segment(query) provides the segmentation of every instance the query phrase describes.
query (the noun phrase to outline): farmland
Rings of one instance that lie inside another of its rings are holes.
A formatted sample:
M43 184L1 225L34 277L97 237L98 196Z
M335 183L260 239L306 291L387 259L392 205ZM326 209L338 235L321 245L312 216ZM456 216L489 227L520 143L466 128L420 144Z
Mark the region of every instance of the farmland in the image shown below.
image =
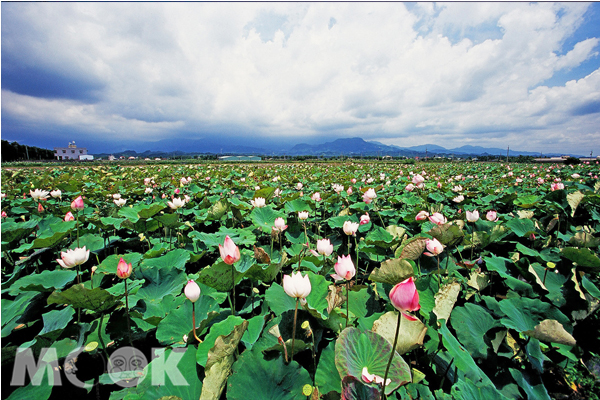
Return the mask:
M69 394L78 398L149 399L173 396L183 399L340 399L505 399L598 398L600 369L600 274L600 166L596 163L561 165L481 163L346 163L196 164L125 166L113 165L2 169L2 398L58 398ZM122 349L137 350L143 363L121 368L118 378L114 373L116 356ZM37 373L24 376L24 356L36 361Z

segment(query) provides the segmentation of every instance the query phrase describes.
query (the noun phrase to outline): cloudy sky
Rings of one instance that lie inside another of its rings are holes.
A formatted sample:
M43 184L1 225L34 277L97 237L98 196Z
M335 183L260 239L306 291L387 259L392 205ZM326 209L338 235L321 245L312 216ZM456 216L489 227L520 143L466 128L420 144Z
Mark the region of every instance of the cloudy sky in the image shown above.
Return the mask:
M600 155L600 3L102 3L1 3L1 115L2 139L50 148L65 145L72 140L92 153L133 148L142 152L161 139L224 139L266 147L270 144L320 143L342 137L357 137L405 147L430 143L452 148L466 144L534 151Z

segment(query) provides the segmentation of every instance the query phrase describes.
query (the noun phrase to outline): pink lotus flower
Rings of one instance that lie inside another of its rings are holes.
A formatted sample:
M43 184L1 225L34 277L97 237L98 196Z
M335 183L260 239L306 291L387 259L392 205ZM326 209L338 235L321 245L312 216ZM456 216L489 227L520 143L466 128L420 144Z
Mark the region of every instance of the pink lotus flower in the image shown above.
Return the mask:
M339 193L343 191L344 190L344 186L342 185L337 184L333 184L332 186L334 191L337 193Z
M489 221L494 222L498 221L497 212L493 210L489 210L486 215L486 219Z
M175 194L179 194L180 193L180 189L178 188L176 188L174 192Z
M44 212L44 208L41 203L38 203L38 205L37 209L39 213L40 213Z
M440 182L437 183L437 187L438 189L442 188L442 183Z
M288 227L285 223L284 219L280 217L277 217L274 222L274 226L272 227L273 231L278 232L282 232Z
M420 175L418 174L412 177L412 183L416 186L420 188L424 182L425 179Z
M122 258L120 258L120 260L117 266L117 271L116 273L119 278L124 279L128 278L131 275L132 271L132 265L130 262L129 264Z
M415 186L411 183L409 183L405 188L406 191L411 192L415 189Z
M407 313L407 311L417 311L420 309L419 300L419 295L412 277L411 277L393 286L389 294L389 297L392 304L397 310L401 312L404 317L412 321L416 321L417 318Z
M352 184L356 184L357 180L354 178L352 178L351 181Z
M167 202L169 207L172 209L177 210L177 209L182 207L185 205L185 201L178 197L179 198L174 198L172 202L171 201Z
M64 218L64 221L74 221L74 219L75 219L73 215L70 211L68 212L67 213Z
M329 256L333 251L333 244L331 244L329 239L319 239L321 240L317 240L317 252L322 255Z
M562 190L564 189L564 184L559 182L557 183L552 183L551 186L551 191Z
M83 264L88 260L90 251L84 246L83 248L70 249L65 252L61 252L61 259L55 260L64 268L71 268L77 265Z
M232 265L240 259L240 253L239 249L235 244L231 238L227 235L224 242L223 246L219 244L220 255L224 262L229 265Z
M250 201L253 207L257 208L261 208L266 206L266 202L264 198L260 197L258 197Z
M319 192L315 192L311 197L312 200L317 202L320 201L321 201L320 193Z
M360 219L360 225L364 225L369 223L370 221L370 217L368 213L367 213L363 215L362 215Z
M82 210L84 209L84 202L82 196L78 196L71 204L71 208L75 211Z
M364 367L362 371L362 378L364 382L369 383L374 382L379 385L383 384L383 380L384 378L374 374L370 374L367 367ZM387 386L391 383L391 379L389 378L388 378L385 385Z
M51 190L50 195L54 198L58 198L56 197L60 198L62 193L61 190L57 189L52 191Z
M297 191L298 190L302 190L303 186L304 185L300 182L298 182L296 186Z
M307 220L309 216L309 215L308 211L300 211L299 213L298 211L298 216L299 220Z
M476 222L479 218L479 212L476 210L472 211L474 212L468 211L466 211L466 218L468 222L472 222L472 223Z
M371 203L373 199L375 199L377 196L375 191L373 188L369 188L363 195L363 201L367 204Z
M33 191L30 190L30 194L32 198L38 201L47 199L49 194L49 192L44 190L36 189Z
M2 211L0 216L1 218L5 218L7 217L7 213L4 211Z
M338 262L334 266L336 273L330 275L336 280L349 280L353 278L356 272L355 267L350 256L349 255L345 256L338 256Z
M343 230L346 235L355 235L357 230L359 226L359 224L351 221L345 221L344 225L343 226Z
M186 285L184 289L184 293L187 298L193 303L197 301L200 297L201 291L197 283L193 280L189 280Z
M433 257L438 255L442 253L444 249L444 247L438 240L434 238L435 239L427 239L426 242L426 248L430 251L422 253L428 256Z
M352 187L348 187L347 191L346 191L348 195L351 195L353 192Z
M421 221L425 220L429 218L429 213L426 211L421 211L416 215L415 220L417 221Z
M445 216L444 216L440 213L434 213L433 215L429 216L429 220L433 223L437 225L442 225L448 222L447 221L447 220Z
M293 298L297 298L304 299L310 294L311 290L311 284L308 275L303 276L299 271L298 272L283 276L283 286L285 293L289 296Z

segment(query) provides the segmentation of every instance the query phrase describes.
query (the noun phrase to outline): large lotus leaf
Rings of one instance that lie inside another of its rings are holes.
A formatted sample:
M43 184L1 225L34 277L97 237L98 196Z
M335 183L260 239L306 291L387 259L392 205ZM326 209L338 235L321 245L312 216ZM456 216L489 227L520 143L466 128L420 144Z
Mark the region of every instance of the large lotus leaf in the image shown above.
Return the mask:
M47 292L63 288L75 279L77 274L76 271L70 270L45 270L38 274L34 274L25 276L19 279L10 287L9 292L10 296L15 296L24 291L30 291Z
M401 355L406 353L423 345L423 341L428 328L419 320L411 321L402 317L400 321L400 327L397 338L396 351ZM372 330L387 340L392 346L394 342L394 336L396 329L398 318L398 313L393 311L386 313L374 322Z
M207 215L209 220L213 220L217 221L223 217L227 212L229 208L229 205L226 200L222 199L221 199L211 206L208 210Z
M44 325L42 329L38 335L47 335L53 332L53 335L51 335L52 339L56 339L60 334L64 328L66 328L69 323L72 319L76 311L71 307L66 307L61 310L53 310L43 314L42 317Z
M96 251L104 249L104 239L102 236L93 234L85 234L79 238L79 246L76 239L74 240L69 249L73 249L79 247L84 247L91 252L96 252Z
M596 271L596 270L600 269L600 259L595 253L591 251L587 248L582 248L580 249L572 247L567 247L561 250L561 255L577 264L579 266Z
M437 225L427 233L436 239L445 246L454 246L458 244L463 240L464 234L462 230L456 225L452 224L446 224L442 225Z
M249 279L261 281L266 283L271 282L275 279L277 275L281 270L283 266L281 262L277 263L263 264L254 264L248 271L245 275Z
M520 237L526 237L533 233L536 231L535 224L532 220L528 219L521 219L513 218L506 223L506 226L515 234Z
M9 243L21 240L35 230L38 224L39 220L37 218L24 222L16 222L12 221L2 222L2 227L1 231L2 235L2 241Z
M250 215L253 223L256 227L262 229L262 231L267 233L271 233L276 218L280 217L284 217L283 213L276 211L270 206L265 206L267 207L255 208L253 209Z
M400 255L396 254L397 258L415 260L419 258L422 254L426 247L426 242L428 239L424 237L417 237L408 240L402 247L402 250L398 249L400 251Z
M342 381L342 393L341 400L377 400L381 399L381 394L379 388L370 386L362 382L358 379L352 376L345 376Z
M305 201L301 199L296 199L291 201L287 201L285 204L285 209L287 213L297 213L301 211L311 211L311 208L309 204Z
M176 249L169 252L163 256L155 258L145 259L139 264L139 269L154 268L172 268L180 270L185 270L185 266L186 262L190 259L190 254L187 250L181 249Z
M564 344L570 346L575 346L576 342L572 335L568 333L560 323L555 320L548 319L541 322L532 330L524 331L524 334L539 340L546 342Z
M236 286L243 278L245 274L238 272L234 266L229 265L222 261L219 261L211 266L205 267L201 270L197 281L200 282L219 291L226 292L232 290L235 281Z
M42 230L36 239L31 243L20 246L19 248L14 251L17 253L21 253L30 249L47 248L53 247L63 240L75 227L75 221L60 221L49 226L48 229Z
M394 285L414 275L414 271L412 265L407 260L401 259L390 259L382 262L380 268L375 268L369 277L369 280L376 282L386 283Z
M461 287L460 283L456 282L452 282L441 287L438 292L435 296L435 306L433 309L434 314L436 315L438 320L443 319L447 321L450 317L450 315L460 293Z
M1 336L5 337L11 334L14 328L18 326L19 322L24 316L24 311L31 303L34 297L38 295L38 292L25 292L17 296L15 300L3 299L1 301L1 314L2 316L1 321L2 327Z
M332 391L339 393L341 392L341 377L336 373L331 372L336 370L335 361L335 342L331 341L321 353L315 377L315 385L318 386L321 393L326 394Z
M112 226L116 229L120 229L122 223L126 220L123 218L103 217L101 219L100 217L100 222L107 227Z
M442 336L442 341L449 354L454 360L454 366L460 371L465 374L465 377L471 380L476 384L480 382L486 385L491 385L493 388L493 384L489 378L477 365L471 356L469 352L464 349L448 329L445 322L442 322L439 332ZM492 398L502 398L501 394L495 390L494 391L498 396Z
M227 382L227 400L259 399L266 400L305 400L306 396L303 392L303 387L312 383L309 373L295 361L285 364L282 357L267 361L263 357L260 351L245 351L233 365L233 373Z
M552 305L538 299L533 299L522 297L514 297L516 298L505 299L499 302L499 309L507 316L501 320L502 324L509 328L522 332L530 330L534 330L536 325L543 320L548 318L555 319L563 325L569 326L571 331L569 319L557 309L552 307Z
M167 207L162 203L151 203L153 204L145 205L141 204L135 207L134 206L140 219L147 219L152 217Z
M61 292L54 291L47 299L48 304L69 304L73 306L73 308L81 308L90 310L96 312L103 312L115 306L121 302L121 297L113 295L104 289L100 288L88 289L83 286L83 284L77 284L66 290Z
M600 289L589 280L587 276L584 275L582 278L582 285L583 287L589 294L598 299L600 299Z
M219 400L228 378L231 372L231 367L235 360L234 352L235 354L239 343L248 326L249 322L245 320L243 323L235 327L229 335L224 336L220 336L215 339L213 348L209 351L208 358L205 369L205 375L200 400Z
M384 377L389 357L392 353L392 346L381 336L371 331L362 331L355 328L351 327L343 330L340 334L336 342L335 351L335 363L341 378L349 375L362 380L362 369L366 366L369 373ZM389 371L388 378L392 380L385 390L386 394L390 394L399 387L411 381L411 373L408 365L396 351L394 355Z
M214 345L216 339L220 336L228 336L233 330L237 326L247 322L244 319L238 316L229 315L226 319L211 326L209 331L202 343L199 343L196 354L196 360L198 364L205 366L207 362L209 352Z
M206 246L210 250L217 250L219 245L223 245L226 237L229 236L237 246L251 246L256 243L256 236L253 234L251 229L231 229L222 226L219 231L211 234L207 233L194 231L189 234L189 237L195 240L196 238Z
M395 239L393 235L380 226L377 226L372 229L368 233L365 238L365 243L368 245L373 245L384 248L389 248Z
M509 400L504 396L490 383L474 382L467 378L464 380L461 379L454 383L451 390L452 395L451 399L462 400L487 400L491 399L502 400Z
M452 318L451 322L452 326L456 332L459 340L475 358L487 358L487 352L490 342L485 336L488 331L493 328L502 326L499 322L495 320L485 308L471 303L466 303L464 307L456 307L452 312Z
M248 320L249 323L247 329L244 333L242 339L241 339L247 349L251 349L256 342L259 338L262 332L265 325L265 315L256 315Z
M135 223L140 219L136 208L130 207L121 207L118 212L119 216L127 218L130 222Z
M202 389L202 383L198 376L194 359L195 353L191 347L183 349L167 349L161 353L156 350L158 357L154 358L144 369L142 376L146 377L136 386L125 390L127 400L166 399L178 398L183 399L199 399Z
M19 387L11 393L7 400L20 400L25 399L46 400L50 397L54 384L58 384L58 382L53 380L55 376L60 377L59 373L47 376L50 370L49 368L39 368L34 374L31 382L25 386ZM49 380L54 383L50 384L47 382Z
M158 221L163 225L166 227L173 229L177 228L183 224L184 223L180 222L178 214L174 213L170 213L168 214L162 214L154 216L153 219L157 220Z
M160 269L148 269L141 271L148 283L134 294L129 296L129 303L132 307L141 299L144 303L140 306L145 307L143 314L145 319L151 316L163 318L169 310L169 305L168 295L175 296L181 293L185 284L187 281L187 277L185 273L175 269L162 268ZM173 298L171 298L171 303L173 302Z
M513 201L513 204L523 208L531 208L538 204L541 199L541 197L534 195L528 195L520 196Z
M562 293L563 284L568 280L568 278L559 273L555 273L551 270L546 270L543 266L538 263L535 263L529 266L528 271L534 275L537 282L540 286L549 292L546 296L551 301L558 307L562 307L566 301Z
M527 375L516 369L509 368L510 373L517 383L525 392L529 400L549 400L551 399L547 392L547 391L542 381L536 385L532 385L530 382L533 378Z
M569 244L578 247L597 248L600 244L600 238L598 238L589 233L581 231L577 233L569 240Z
M269 200L272 196L275 191L275 187L267 187L260 189L254 193L253 198L254 199L261 197L265 199L265 200Z
M156 339L163 345L170 345L176 347L185 346L184 335L188 335L189 341L193 341L192 324L192 303L185 300L181 306L169 312L163 320L159 323L156 333ZM204 320L208 318L210 313L219 311L219 306L216 300L208 296L202 295L195 304L195 308L196 334L200 336L201 332L198 327Z
M578 206L585 196L584 194L579 191L574 192L570 193L567 196L567 201L571 208L571 217L574 217L574 215L576 211Z

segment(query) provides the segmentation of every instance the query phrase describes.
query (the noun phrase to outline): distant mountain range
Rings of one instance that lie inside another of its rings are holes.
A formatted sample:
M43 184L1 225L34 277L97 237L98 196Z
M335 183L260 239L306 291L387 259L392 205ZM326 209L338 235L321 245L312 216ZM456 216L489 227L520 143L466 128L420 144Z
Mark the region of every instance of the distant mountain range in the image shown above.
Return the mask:
M342 156L371 156L416 157L455 156L462 157L469 156L473 157L482 156L506 156L507 150L505 149L466 145L457 148L447 149L439 145L429 144L407 147L387 145L374 141L366 141L359 137L338 139L331 142L316 144L301 143L287 149L283 145L279 149L248 146L240 143L198 140L179 141L175 144L167 140L154 143L151 149L139 154L133 150L129 150L113 153L114 156L132 156L144 158L167 157L174 157L192 154L244 155L277 156L285 155L290 156L321 156L325 157ZM522 151L510 149L509 156L540 156L539 152ZM95 154L96 158L101 157L106 157L110 154ZM560 156L561 154L551 153L543 156ZM179 149L186 149L185 153Z

